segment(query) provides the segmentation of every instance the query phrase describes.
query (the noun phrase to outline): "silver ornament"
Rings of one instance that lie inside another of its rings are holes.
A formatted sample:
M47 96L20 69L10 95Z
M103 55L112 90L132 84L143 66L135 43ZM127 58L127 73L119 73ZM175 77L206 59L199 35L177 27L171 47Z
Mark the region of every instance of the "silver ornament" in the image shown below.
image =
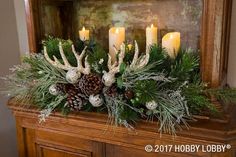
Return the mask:
M89 98L89 102L93 105L91 106L98 107L102 106L103 102L103 100L100 95L90 95Z
M155 110L157 108L158 104L154 101L151 101L146 103L146 108L150 110Z
M81 77L81 73L76 70L78 69L72 68L69 70L68 71L66 74L66 79L69 83L73 84L78 82L79 78Z
M116 79L115 81L115 75L110 73L104 72L104 74L102 78L102 80L105 86L110 87L114 82L115 84Z
M54 84L50 86L49 89L49 93L55 96L59 94L60 92L60 91L57 85L55 84Z

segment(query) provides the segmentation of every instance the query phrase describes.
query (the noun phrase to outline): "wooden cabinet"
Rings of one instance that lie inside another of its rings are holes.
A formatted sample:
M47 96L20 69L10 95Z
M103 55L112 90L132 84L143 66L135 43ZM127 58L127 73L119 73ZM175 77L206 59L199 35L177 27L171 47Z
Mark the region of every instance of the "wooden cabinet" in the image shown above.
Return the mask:
M181 157L232 157L236 156L236 125L235 120L227 123L223 123L207 121L202 121L191 123L191 128L188 130L184 130L178 133L178 136L174 137L170 135L164 134L161 135L156 132L156 123L149 123L140 121L137 125L135 130L129 131L125 128L111 126L107 124L107 116L102 114L81 112L77 114L71 114L65 117L59 113L52 114L44 123L39 123L38 120L39 111L37 109L22 107L10 101L9 106L12 110L15 116L16 120L18 143L19 157L100 157ZM191 145L196 144L200 145L219 144L230 144L232 148L222 153L205 153L200 151L193 153L177 153L173 151L166 153L149 153L145 152L144 147L149 144L153 146L158 145Z
M236 120L235 116L231 118L226 122L214 122L207 120L203 120L191 123L191 130L184 130L178 133L178 136L174 138L170 135L162 134L158 134L156 128L156 123L139 122L133 131L127 131L127 129L122 127L112 127L107 124L107 115L81 112L77 114L71 114L66 117L58 113L51 115L45 123L38 124L38 116L39 112L38 109L22 107L10 101L9 106L12 110L16 119L18 142L19 157L115 157L201 157L231 157L236 156L236 152L235 148L236 142ZM202 16L202 22L200 39L201 59L201 69L202 79L213 87L224 85L227 68L227 60L228 54L232 0L202 0L203 5ZM52 17L54 29L51 30L58 36L65 38L72 38L78 28L74 24L74 3L81 0L24 0L26 13L28 34L30 52L40 52L40 43L44 36L45 31L43 26L46 25L43 20L45 16L42 9L42 5L46 4L56 10ZM149 153L145 152L144 147L149 144L153 146L158 145L181 145L196 144L200 145L217 144L230 144L232 148L222 153L207 153L203 152L187 153L178 153L174 152L164 153ZM94 2L88 5L94 5L96 0ZM127 2L122 0L117 0L120 2ZM231 114L236 116L236 113Z

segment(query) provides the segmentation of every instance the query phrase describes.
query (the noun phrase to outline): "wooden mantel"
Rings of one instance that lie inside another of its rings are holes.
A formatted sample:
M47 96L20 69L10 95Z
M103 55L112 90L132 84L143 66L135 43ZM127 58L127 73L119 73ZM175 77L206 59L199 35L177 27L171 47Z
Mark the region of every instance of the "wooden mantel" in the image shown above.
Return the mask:
M123 127L112 127L107 124L107 115L96 113L80 112L76 114L70 114L66 117L58 113L54 113L43 123L39 123L38 120L39 110L32 108L22 107L11 101L8 104L12 110L16 118L17 131L18 141L19 157L66 157L136 157L152 157L156 156L171 157L175 156L188 157L196 156L213 157L232 157L236 156L236 120L227 123L211 122L207 120L203 121L191 122L189 130L184 130L178 133L174 139L173 136L165 134L160 135L156 130L157 126L156 123L143 122L139 122L135 128L137 130L129 131ZM201 145L218 144L230 144L232 148L223 153L206 153L202 152L192 153L177 153L173 152L165 153L148 153L144 151L144 146L148 144L155 145L182 145L197 144Z

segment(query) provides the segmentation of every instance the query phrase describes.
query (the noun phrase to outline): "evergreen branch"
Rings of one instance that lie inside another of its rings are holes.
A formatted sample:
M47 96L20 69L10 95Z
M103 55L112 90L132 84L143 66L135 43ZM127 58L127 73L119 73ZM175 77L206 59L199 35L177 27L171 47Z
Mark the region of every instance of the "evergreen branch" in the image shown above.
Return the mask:
M236 89L227 88L223 89L207 89L203 91L208 95L213 95L217 100L222 101L225 103L234 103L235 105L236 101Z

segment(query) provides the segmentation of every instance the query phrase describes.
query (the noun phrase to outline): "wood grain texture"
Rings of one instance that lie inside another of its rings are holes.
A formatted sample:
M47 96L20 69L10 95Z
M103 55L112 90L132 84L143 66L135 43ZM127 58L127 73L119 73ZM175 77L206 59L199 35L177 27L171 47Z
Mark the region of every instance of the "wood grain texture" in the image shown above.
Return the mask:
M204 7L202 19L202 23L201 44L201 71L202 77L205 82L209 83L211 87L217 87L222 85L225 83L227 68L227 62L229 42L230 25L231 17L232 4L232 0L204 0Z
M227 123L211 122L207 121L191 122L189 131L186 129L176 134L179 135L174 138L170 135L157 133L156 127L157 127L156 123L152 123L141 121L135 126L136 130L134 131L129 131L125 128L121 127L113 127L107 125L107 115L94 113L81 112L77 114L71 114L66 117L59 113L55 113L50 116L45 123L38 124L38 116L39 112L38 109L21 107L13 102L9 101L9 106L12 110L16 118L17 124L19 153L21 157L32 157L40 155L45 157L54 155L54 151L59 156L84 156L88 156L91 154L92 157L120 157L145 156L150 157L157 156L169 157L176 156L180 157L195 156L234 157L236 152L236 122ZM203 153L203 152L184 154L186 153L146 153L144 150L144 146L148 144L155 145L165 145L170 144L174 145L185 144L197 144L201 145L216 144L231 144L233 148L221 154Z
M35 33L36 29L35 23L36 19L34 17L33 8L32 4L33 6L34 1L32 0L25 0L25 5L26 19L27 25L28 37L29 47L29 51L32 53L36 53L37 51L37 43L36 38L37 38Z

